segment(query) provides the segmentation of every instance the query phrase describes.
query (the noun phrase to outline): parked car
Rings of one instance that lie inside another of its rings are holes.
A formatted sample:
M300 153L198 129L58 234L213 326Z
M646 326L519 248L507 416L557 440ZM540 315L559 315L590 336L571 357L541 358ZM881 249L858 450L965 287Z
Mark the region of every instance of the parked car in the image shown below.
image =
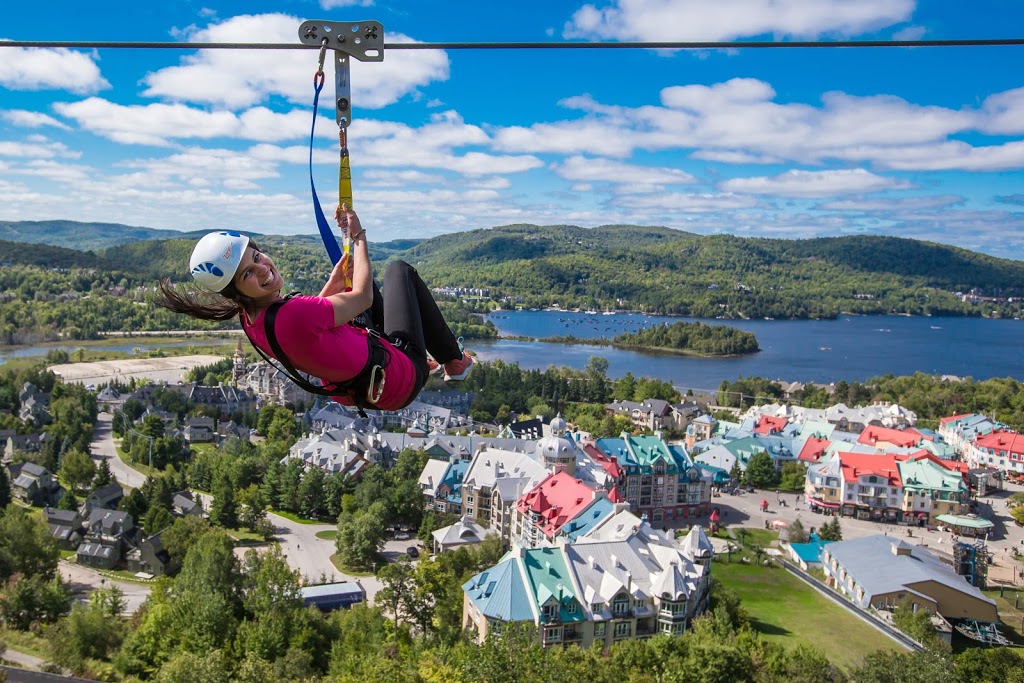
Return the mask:
M404 540L408 540L410 539L410 535L408 533L404 532L400 532L400 533L395 534L394 538L401 541Z
M419 553L418 549L414 546L409 546L406 550L408 557L413 558L419 558Z

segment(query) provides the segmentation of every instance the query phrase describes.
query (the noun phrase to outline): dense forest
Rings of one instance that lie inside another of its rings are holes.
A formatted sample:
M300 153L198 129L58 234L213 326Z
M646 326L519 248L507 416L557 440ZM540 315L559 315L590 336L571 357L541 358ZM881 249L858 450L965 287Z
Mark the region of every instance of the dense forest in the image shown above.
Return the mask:
M613 345L675 351L696 355L711 356L720 356L750 354L760 350L755 334L724 325L709 325L698 322L679 322L671 324L658 325L632 333L625 333L612 338Z
M664 228L615 225L589 229L571 226L514 225L434 237L428 240L401 240L370 245L379 273L388 260L399 257L415 265L430 286L488 289L491 300L473 305L542 307L557 303L563 308L630 310L708 318L833 318L841 313L1019 317L1022 313L1024 264L938 244L900 238L867 236L789 240L742 238L725 235L702 236ZM0 300L6 304L0 318L0 343L16 343L58 333L85 339L110 330L149 330L211 327L158 311L148 303L160 278L188 281L185 265L196 236L125 227L124 236L89 224L54 221L44 225L0 224L0 236L20 241L0 242ZM254 235L254 241L285 265L288 291L319 291L331 266L316 235L294 236ZM6 306L13 302L32 303L30 309ZM463 336L487 336L481 328ZM34 226L33 239L25 235Z

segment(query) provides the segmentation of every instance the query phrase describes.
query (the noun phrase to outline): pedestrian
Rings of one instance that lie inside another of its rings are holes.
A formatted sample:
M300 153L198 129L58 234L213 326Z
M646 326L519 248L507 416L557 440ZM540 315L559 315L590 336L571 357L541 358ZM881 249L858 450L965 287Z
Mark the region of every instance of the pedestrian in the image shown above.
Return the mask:
M162 280L156 303L164 308L205 320L228 320L237 316L246 335L262 356L277 359L297 385L346 405L382 410L399 410L413 401L423 387L430 372L443 366L445 381L465 380L474 362L450 330L429 291L414 268L402 261L395 261L384 271L383 298L374 283L365 230L356 214L345 204L334 213L339 227L349 232L353 255L342 259L334 268L318 296L281 297L284 281L274 261L248 237L232 231L211 232L199 240L192 253L189 266L197 288L173 285L169 279ZM301 377L300 372L320 379L320 388ZM368 317L368 325L355 324L357 317ZM351 289L344 285L350 277Z

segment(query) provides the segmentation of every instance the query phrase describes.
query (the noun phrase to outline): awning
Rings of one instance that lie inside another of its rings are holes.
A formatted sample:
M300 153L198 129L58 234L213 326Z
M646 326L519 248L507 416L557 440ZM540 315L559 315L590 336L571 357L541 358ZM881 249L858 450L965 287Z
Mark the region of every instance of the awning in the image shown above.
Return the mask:
M995 526L993 522L974 515L967 516L963 516L943 514L936 516L936 520L954 526L976 529L989 529Z
M828 509L839 509L840 505L837 503L832 503L826 502L813 498L808 498L807 501L810 505L827 508Z

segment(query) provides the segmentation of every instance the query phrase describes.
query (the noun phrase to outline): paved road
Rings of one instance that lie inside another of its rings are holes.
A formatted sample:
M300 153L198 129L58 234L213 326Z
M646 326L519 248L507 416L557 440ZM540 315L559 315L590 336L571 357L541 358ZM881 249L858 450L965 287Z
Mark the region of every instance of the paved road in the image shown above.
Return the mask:
M60 561L58 568L62 578L72 591L73 599L84 601L93 590L104 588L108 588L112 585L117 586L123 593L125 601L124 614L132 614L141 606L151 591L150 586L146 584L118 581L107 578L90 568L66 561Z
M373 597L380 588L380 584L375 577L354 577L343 574L336 569L330 559L334 551L334 542L316 538L318 532L336 529L332 524L302 524L275 514L269 514L269 518L276 530L276 537L290 566L311 582L317 582L323 575L330 581L358 580L366 592L368 601L372 602ZM96 422L91 450L93 460L107 459L116 480L126 488L138 488L145 482L145 476L127 465L117 456L112 433L112 414L100 413ZM415 543L415 539L408 541L388 541L382 554L392 561L405 551L406 547ZM207 494L200 494L205 509L209 510L212 498ZM97 581L104 578L94 573Z
M94 461L107 460L115 479L125 487L130 489L142 487L146 477L141 473L125 464L117 455L113 439L112 424L113 414L102 412L98 416L94 428L93 440L90 446L91 456Z
M797 503L795 494L780 494L787 507L780 506L775 492L757 492L738 495L723 494L712 499L712 507L718 507L725 515L721 521L731 526L748 526L763 529L766 521L781 520L788 524L799 518L805 529L818 528L832 517L810 512L804 502ZM1024 487L1008 484L1007 489L982 498L978 506L978 514L996 523L988 545L996 566L1005 568L1015 576L1023 567L1012 558L1012 548L1024 549L1024 528L1018 527L1007 512L1005 501L1013 492L1024 491ZM928 547L930 551L949 560L952 556L951 536L948 532L932 531L915 527L910 530L914 536L908 536L908 527L844 517L839 517L844 540L878 534L887 534L907 542ZM760 512L759 505L762 500L769 501L768 513Z

